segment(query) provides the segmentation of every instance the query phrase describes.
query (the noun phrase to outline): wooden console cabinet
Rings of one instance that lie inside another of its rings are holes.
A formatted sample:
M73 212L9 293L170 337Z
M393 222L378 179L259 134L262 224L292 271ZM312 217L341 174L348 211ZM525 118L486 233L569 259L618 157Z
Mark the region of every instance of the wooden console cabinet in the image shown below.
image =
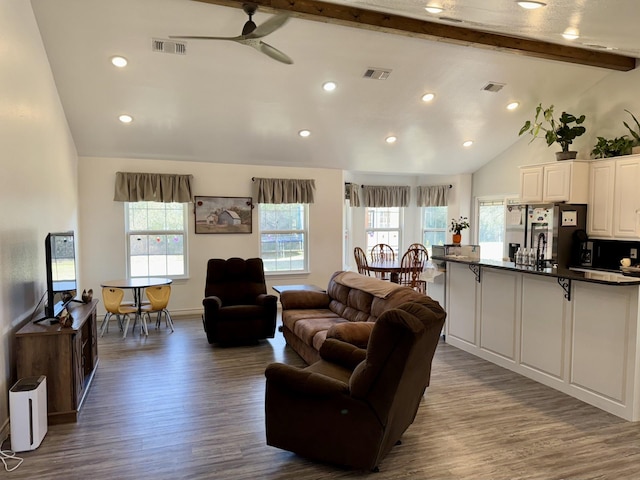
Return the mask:
M18 378L43 375L47 376L48 424L76 422L80 410L98 365L96 299L87 304L71 303L68 308L74 323L69 327L63 327L58 324L51 325L48 319L37 324L28 323L16 333L16 361Z

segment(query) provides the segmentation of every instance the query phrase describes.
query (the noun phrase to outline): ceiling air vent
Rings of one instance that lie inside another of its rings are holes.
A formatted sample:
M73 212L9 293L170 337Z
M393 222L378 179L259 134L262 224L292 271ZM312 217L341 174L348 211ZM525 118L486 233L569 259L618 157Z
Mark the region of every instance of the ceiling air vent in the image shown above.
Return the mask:
M363 76L365 78L369 78L377 80L386 80L389 76L391 72L391 69L372 68L368 68L365 72Z
M172 40L162 39L157 39L153 38L152 41L152 48L154 52L158 52L175 54L186 55L186 44Z
M500 83L494 82L490 82L485 85L482 89L482 90L494 93L498 92L506 85Z

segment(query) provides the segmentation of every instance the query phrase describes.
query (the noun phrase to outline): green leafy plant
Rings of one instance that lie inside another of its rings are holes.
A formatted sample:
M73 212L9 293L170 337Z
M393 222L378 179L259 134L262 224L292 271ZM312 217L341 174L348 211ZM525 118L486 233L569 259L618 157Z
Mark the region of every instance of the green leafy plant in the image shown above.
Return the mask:
M634 141L625 135L621 137L617 137L613 139L607 139L603 137L597 137L598 141L591 152L594 158L606 158L630 154Z
M554 104L545 109L539 104L536 108L536 112L533 121L527 120L519 132L520 136L526 133L533 135L532 141L540 136L544 133L544 137L548 146L557 143L561 146L563 152L567 152L574 139L582 135L586 132L586 128L582 124L585 119L585 114L578 117L563 111L558 120L554 119Z
M623 122L623 123L627 129L628 129L632 136L634 140L633 141L633 146L637 146L640 145L640 124L634 115L629 111L625 109L626 112L629 113L635 122L636 126L638 127L638 131L637 132L632 129L627 123L628 122Z
M466 217L460 216L458 220L454 219L451 220L451 222L450 231L456 234L461 234L461 231L465 229L470 227L470 225L468 221L468 217Z

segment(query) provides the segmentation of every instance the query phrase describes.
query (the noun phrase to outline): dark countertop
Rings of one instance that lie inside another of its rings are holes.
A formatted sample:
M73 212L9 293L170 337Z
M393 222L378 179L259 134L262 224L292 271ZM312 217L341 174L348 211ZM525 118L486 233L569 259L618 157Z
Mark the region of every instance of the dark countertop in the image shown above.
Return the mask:
M443 260L449 262L473 265L477 265L483 267L493 268L544 276L609 285L640 285L640 277L626 276L621 273L612 272L597 270L577 269L555 268L545 268L540 270L533 267L518 265L512 262L484 259L471 259L463 257L453 256L432 256L432 260Z

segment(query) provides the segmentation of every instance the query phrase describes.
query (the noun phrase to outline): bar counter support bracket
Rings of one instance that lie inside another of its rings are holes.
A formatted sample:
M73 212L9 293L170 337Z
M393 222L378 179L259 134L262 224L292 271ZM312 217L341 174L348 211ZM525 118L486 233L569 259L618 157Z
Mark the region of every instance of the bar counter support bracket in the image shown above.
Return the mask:
M568 301L571 301L571 280L562 277L558 277L557 280L558 284L562 287L565 293L564 296Z
M474 273L476 281L479 283L481 282L481 269L480 265L474 264L468 264L468 268Z

